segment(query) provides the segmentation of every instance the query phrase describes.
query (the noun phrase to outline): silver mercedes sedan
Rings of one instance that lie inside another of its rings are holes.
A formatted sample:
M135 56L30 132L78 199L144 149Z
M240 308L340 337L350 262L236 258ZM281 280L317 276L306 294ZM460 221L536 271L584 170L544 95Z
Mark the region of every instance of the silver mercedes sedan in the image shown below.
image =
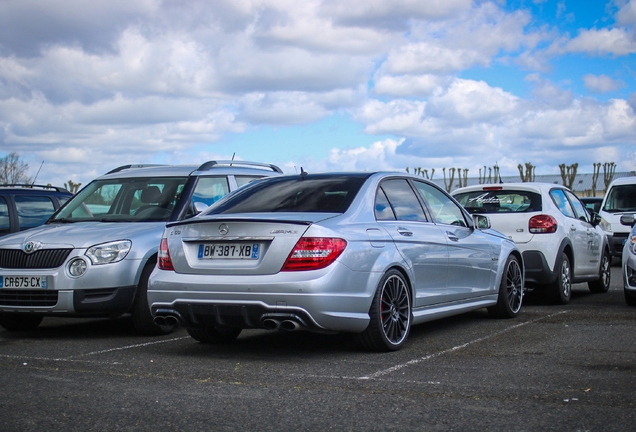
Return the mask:
M493 317L512 318L519 313L523 299L524 269L521 253L510 239L491 228L487 216L469 214L448 194L434 184L419 177L399 173L377 172L309 174L301 170L301 174L280 176L256 181L227 196L194 219L168 224L161 240L157 266L149 279L148 302L157 325L182 325L195 340L206 343L227 343L237 338L242 329L305 330L320 332L350 332L359 348L377 351L394 351L403 347L412 325L485 307Z

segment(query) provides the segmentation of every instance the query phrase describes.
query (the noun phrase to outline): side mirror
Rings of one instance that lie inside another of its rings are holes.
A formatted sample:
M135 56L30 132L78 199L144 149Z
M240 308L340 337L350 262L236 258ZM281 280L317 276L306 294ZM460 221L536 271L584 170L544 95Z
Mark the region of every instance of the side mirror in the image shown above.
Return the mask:
M472 217L474 226L478 229L490 229L491 227L490 219L486 216L485 215L473 214Z
M623 225L633 227L636 222L634 215L635 214L625 214L620 217L620 223Z
M207 209L209 206L202 202L196 201L198 202L194 202L194 207L196 215L197 214L199 214Z
M594 212L594 213L591 214L591 224L594 226L600 225L602 218L599 214Z

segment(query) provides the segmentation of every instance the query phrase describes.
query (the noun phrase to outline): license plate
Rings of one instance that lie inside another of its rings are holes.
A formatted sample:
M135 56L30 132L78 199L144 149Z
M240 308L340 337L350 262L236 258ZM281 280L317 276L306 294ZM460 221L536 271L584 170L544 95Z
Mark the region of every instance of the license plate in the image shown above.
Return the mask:
M228 243L214 243L212 244L199 244L198 255L198 259L259 259L260 244Z
M12 288L35 289L46 289L46 277L40 276L0 276L0 289L5 288Z

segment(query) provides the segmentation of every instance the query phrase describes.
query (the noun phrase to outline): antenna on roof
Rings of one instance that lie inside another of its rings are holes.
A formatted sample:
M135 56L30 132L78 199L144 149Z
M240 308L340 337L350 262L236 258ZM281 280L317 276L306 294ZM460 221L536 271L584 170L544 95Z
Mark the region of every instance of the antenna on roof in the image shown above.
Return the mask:
M305 171L304 170L302 166L301 168L301 172L300 174L303 179L307 176L308 173Z
M233 155L231 159L233 161L235 157L235 152L233 152ZM229 165L232 166L232 164Z
M33 180L31 185L32 187L35 183L41 169L43 165L44 161L42 161L42 162L36 174L36 175Z

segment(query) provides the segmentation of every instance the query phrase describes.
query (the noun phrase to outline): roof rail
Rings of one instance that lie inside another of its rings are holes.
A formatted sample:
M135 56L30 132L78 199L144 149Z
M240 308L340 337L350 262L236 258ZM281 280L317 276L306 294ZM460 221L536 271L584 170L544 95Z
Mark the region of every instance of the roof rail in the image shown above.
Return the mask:
M17 184L13 183L15 184L0 184L0 187L16 187L32 189L35 188L48 189L52 189L58 192L70 192L66 189L62 187L53 186L49 185L27 184Z
M158 166L166 166L168 165L160 164L127 164L129 165L124 165L116 168L106 173L105 175L114 173L122 171L126 169L137 168L155 167Z
M251 162L238 160L219 160L215 161L209 161L202 164L196 171L207 171L213 168L218 165L240 166L253 167L258 167L270 169L275 172L283 173L281 169L277 166L272 164L268 164L255 162Z

